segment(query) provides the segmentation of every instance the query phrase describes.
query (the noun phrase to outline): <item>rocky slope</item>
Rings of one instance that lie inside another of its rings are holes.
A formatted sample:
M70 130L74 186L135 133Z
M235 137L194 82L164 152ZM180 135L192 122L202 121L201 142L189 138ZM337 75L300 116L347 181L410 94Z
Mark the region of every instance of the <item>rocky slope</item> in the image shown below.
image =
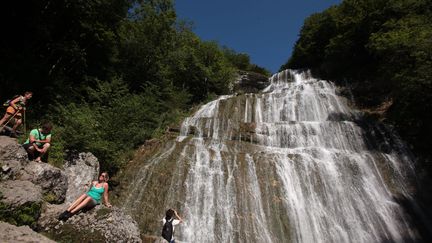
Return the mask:
M86 191L86 186L99 175L99 163L96 157L89 153L81 153L65 162L64 169L62 170L45 163L37 163L28 160L24 149L18 144L16 140L5 136L0 136L0 220L5 222L0 222L0 231L9 233L0 235L0 242L51 242L48 238L37 233L42 233L57 241L110 242L141 242L139 230L134 220L120 209L116 207L109 209L103 206L99 206L87 212L76 215L65 222L58 222L57 217L73 200ZM15 226L28 225L20 227Z
M33 231L30 227L26 226L22 226L18 227L4 222L0 222L0 232L2 232L0 239L3 242L41 242L48 243L55 242L44 236Z

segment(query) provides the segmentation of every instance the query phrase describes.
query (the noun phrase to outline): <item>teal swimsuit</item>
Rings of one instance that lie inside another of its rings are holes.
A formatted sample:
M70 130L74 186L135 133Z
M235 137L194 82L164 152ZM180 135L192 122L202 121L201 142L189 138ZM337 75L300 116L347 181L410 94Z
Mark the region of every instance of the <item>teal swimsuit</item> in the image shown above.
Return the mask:
M89 196L96 201L97 204L100 204L101 199L104 192L104 187L99 187L101 188L95 187L94 184L87 194Z

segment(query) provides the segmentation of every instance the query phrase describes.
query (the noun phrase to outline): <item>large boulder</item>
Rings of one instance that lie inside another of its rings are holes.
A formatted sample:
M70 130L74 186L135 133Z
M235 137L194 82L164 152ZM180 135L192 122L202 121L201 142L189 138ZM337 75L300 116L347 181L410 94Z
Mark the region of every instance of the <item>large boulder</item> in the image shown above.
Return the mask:
M43 200L40 187L28 181L8 180L0 183L0 192L1 196L0 201L0 220L9 222L18 225L28 225L36 229L38 219L41 212L41 207Z
M8 180L17 179L18 176L21 169L28 163L28 159L27 154L23 147L17 143L16 139L5 136L0 136L0 179L4 180Z
M87 187L92 180L96 180L99 173L99 163L96 157L89 153L80 153L73 156L71 156L64 166L68 182L68 188L65 202L60 205L46 204L43 208L42 213L38 221L38 227L49 235L50 238L60 241L85 242L141 242L139 229L137 223L121 209L114 207L110 210L101 204L92 209L86 212L82 212L72 217L67 222L58 221L59 214L68 208L73 201L86 191Z
M27 226L21 226L19 227L3 222L0 221L0 242L8 242L12 243L13 242L24 242L22 243L29 242L33 242L56 243L46 237L35 232Z
M63 222L57 220L59 213L66 209L55 205L50 205L41 216L39 222L44 231L48 233L51 238L59 241L63 241L67 239L74 242L91 242L141 242L139 229L136 222L120 208L114 207L110 209L100 205L93 209L84 213L80 213Z
M61 170L49 164L45 163L29 162L28 165L23 168L21 177L19 178L22 180L27 180L32 182L35 184L40 186L43 191L46 200L51 203L62 203L65 199L68 186L68 180L66 174Z
M71 158L66 162L64 166L67 177L68 183L68 188L66 194L66 198L65 203L71 203L88 189L87 187L93 180L97 180L99 172L99 163L97 158L93 154L89 153L80 153L75 156L71 156Z
M17 160L21 162L26 162L28 158L27 154L23 147L19 144L18 144L16 139L5 136L0 136L0 161Z
M0 172L1 178L0 180L13 180L18 178L19 173L23 167L22 163L20 161L16 160L10 160L4 161L0 161Z
M42 192L40 187L28 181L12 180L9 180L0 182L0 191L2 196L0 201L9 206L13 209L18 208L26 204L39 203L43 202Z

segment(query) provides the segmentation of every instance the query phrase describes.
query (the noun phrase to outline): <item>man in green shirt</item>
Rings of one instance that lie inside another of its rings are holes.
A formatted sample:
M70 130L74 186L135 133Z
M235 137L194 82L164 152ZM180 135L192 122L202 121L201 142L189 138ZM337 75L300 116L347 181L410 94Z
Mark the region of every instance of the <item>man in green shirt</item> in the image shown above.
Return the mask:
M51 144L51 136L52 124L49 122L44 122L41 127L42 128L31 130L29 137L23 145L23 146L26 150L29 156L29 159L32 160L36 157L35 162L41 162L43 157L45 162L46 162L47 158L46 159L47 152Z

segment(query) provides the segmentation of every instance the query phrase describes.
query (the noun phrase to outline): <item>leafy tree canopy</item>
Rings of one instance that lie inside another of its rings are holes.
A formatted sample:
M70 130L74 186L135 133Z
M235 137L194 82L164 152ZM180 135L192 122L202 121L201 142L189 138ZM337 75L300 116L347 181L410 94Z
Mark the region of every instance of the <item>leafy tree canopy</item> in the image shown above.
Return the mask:
M359 104L369 107L374 107L385 101L393 102L387 114L388 121L393 123L401 134L414 148L418 152L431 158L429 138L432 133L432 117L429 113L432 109L432 32L432 3L428 0L344 0L341 4L330 8L321 13L315 14L306 19L291 57L281 68L310 69L317 75L323 78L349 83Z
M238 69L267 72L262 68L250 63L249 56L228 51L214 42L203 41L194 34L190 24L177 19L172 0L42 0L25 2L13 1L5 2L0 10L3 35L0 41L0 96L4 100L28 90L35 92L27 113L27 127L36 126L43 119L54 121L54 142L50 156L52 161L62 161L65 150L91 151L101 160L103 168L116 171L128 153L146 140L162 133L168 125L179 121L191 107L204 101L213 95L227 94ZM240 64L234 60L237 56L245 59Z

